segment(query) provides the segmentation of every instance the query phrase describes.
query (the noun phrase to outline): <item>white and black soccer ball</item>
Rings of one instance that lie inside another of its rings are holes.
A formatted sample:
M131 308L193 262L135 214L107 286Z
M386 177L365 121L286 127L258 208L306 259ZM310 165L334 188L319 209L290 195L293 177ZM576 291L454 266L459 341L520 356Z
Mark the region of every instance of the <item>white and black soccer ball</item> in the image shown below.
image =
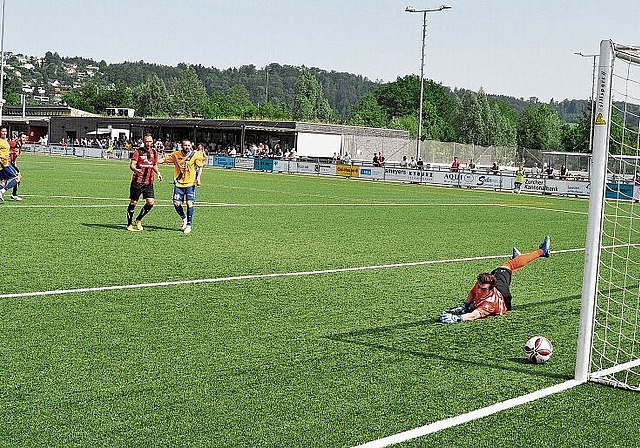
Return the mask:
M553 347L550 341L546 337L540 336L534 336L527 341L524 347L525 356L529 362L539 364L543 363L550 359L553 353Z

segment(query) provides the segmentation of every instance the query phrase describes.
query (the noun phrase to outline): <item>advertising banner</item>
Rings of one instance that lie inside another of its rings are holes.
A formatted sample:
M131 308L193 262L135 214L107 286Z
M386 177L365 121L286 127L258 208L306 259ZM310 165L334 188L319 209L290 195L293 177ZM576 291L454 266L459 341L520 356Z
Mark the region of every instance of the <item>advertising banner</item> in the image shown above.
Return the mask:
M342 164L338 164L337 166L336 164L336 175L346 177L359 177L359 166L355 166Z
M227 168L234 168L235 164L235 160L233 157L221 156L215 156L213 165L215 166Z
M242 169L253 169L254 167L254 162L252 158L248 158L240 157L235 159L235 168Z
M296 167L292 167L291 170L292 171L299 173L305 173L307 174L312 173L314 174L318 172L316 163L304 162L292 162L292 163Z
M273 171L274 164L274 160L265 158L264 159L256 158L257 159L253 159L254 164L254 168L255 170L266 171Z
M385 169L382 167L363 167L365 166L361 167L360 166L359 175L360 178L380 180L385 178Z
M606 183L606 188L605 197L608 199L624 199L629 200L633 199L633 184L610 183Z

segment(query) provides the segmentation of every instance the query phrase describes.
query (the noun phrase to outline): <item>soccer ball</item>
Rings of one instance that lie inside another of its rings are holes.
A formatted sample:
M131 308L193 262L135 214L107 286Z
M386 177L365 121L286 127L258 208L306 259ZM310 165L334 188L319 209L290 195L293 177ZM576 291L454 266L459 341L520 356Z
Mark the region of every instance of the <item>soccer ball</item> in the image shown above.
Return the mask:
M546 362L551 356L553 352L553 347L550 341L546 338L542 336L534 336L527 341L524 347L525 355L529 362L539 364Z

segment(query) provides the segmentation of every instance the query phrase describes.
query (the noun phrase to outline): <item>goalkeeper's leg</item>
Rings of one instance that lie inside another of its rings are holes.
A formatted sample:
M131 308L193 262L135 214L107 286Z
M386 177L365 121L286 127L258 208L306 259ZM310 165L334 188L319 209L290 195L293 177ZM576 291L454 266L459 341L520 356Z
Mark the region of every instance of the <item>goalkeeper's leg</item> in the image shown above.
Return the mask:
M529 253L521 254L510 260L504 262L502 266L507 268L511 270L512 272L525 266L529 263L541 257L549 257L550 238L547 236L537 250Z

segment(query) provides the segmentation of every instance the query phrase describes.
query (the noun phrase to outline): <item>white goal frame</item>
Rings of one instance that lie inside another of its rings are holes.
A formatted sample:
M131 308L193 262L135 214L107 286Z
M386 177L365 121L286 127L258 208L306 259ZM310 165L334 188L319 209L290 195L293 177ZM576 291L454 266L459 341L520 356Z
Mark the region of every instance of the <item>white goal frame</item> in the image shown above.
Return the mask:
M594 116L591 117L593 129L591 178L590 188L589 211L585 252L585 263L582 290L581 312L575 372L575 379L579 382L593 381L609 385L637 390L637 387L628 387L611 376L616 373L632 369L640 365L640 352L635 359L602 369L594 366L592 358L593 354L594 334L596 330L598 287L602 251L603 231L607 182L607 170L609 158L612 112L612 79L614 75L614 65L617 58L629 63L640 65L640 47L621 45L609 40L603 40L600 45L599 61L595 88L597 93Z

